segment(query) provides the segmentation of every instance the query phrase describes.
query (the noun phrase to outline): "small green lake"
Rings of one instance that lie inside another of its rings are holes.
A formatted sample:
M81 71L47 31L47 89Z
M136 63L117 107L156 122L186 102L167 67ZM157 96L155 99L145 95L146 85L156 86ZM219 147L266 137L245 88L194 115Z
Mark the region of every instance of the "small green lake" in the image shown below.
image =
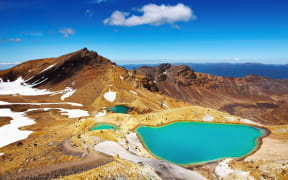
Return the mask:
M117 130L120 129L116 126L112 124L104 123L97 123L97 124L93 126L91 130L98 130L113 129Z
M266 129L245 125L231 124L209 123L193 122L187 121L189 122L177 122L157 127L145 126L141 126L136 129L136 131L142 140L147 149L153 154L158 157L177 164L186 165L196 163L206 162L226 158L240 158L250 153L258 147L259 143L258 139L266 134Z
M107 109L115 113L119 113L126 114L128 112L129 108L129 107L122 105L116 105Z

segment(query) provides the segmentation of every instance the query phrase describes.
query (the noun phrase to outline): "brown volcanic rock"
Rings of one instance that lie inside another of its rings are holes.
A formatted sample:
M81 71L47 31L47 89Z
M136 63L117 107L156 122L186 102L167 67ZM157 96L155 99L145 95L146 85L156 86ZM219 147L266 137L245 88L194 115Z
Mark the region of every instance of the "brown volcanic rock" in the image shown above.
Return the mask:
M168 64L163 64L156 67L141 67L136 71L137 75L143 75L150 79L159 91L169 96L192 104L204 106L222 110L223 111L246 118L268 124L279 124L288 123L287 108L288 110L288 80L278 80L252 75L241 78L220 77L201 73L196 73L187 66L183 65L179 66L172 66Z
M51 91L59 91L63 90L67 87L77 90L70 99L75 102L81 103L85 105L90 105L98 98L108 85L113 83L116 75L119 79L119 74L126 73L127 70L117 67L116 64L92 51L89 51L85 48L78 51L56 58L41 59L29 61L23 63L7 70L0 71L0 77L5 81L9 80L12 81L16 80L18 77L22 77L29 84L36 84L34 87L41 89L47 89ZM54 97L54 96L48 98L50 99Z
M63 90L68 87L76 91L72 96L65 99L64 101L80 103L93 115L98 111L102 110L102 107L110 107L116 104L129 104L133 107L140 106L141 111L150 108L154 110L162 108L160 102L164 100L160 94L156 95L149 91L159 91L151 79L144 76L138 79L135 76L136 70L130 71L126 69L118 67L116 64L92 51L90 51L85 48L75 52L55 58L42 59L29 61L23 63L7 70L0 71L0 77L5 81L13 81L20 77L27 81L26 83L34 85L35 88L44 89L60 93L52 96L48 95L38 96L1 96L2 100L6 97L8 102L12 101L19 102L33 101L34 102L61 102L60 98L63 94ZM117 93L117 98L112 102L107 101L103 95L110 90ZM142 84L145 88L140 87L139 84Z

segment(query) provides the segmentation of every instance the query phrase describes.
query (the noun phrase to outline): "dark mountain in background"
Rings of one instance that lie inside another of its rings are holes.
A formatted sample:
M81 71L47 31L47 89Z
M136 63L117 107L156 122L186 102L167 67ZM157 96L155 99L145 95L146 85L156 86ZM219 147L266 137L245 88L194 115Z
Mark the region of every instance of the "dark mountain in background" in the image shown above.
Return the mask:
M188 66L196 72L211 74L213 75L227 77L243 77L249 75L254 75L267 77L275 79L288 79L288 65L263 64L257 63L232 64L228 63L209 63L205 64L199 63L170 63L173 65L182 65L184 64ZM146 66L155 67L159 65L160 64L128 64L122 66L124 67L131 70L131 69L136 68L136 69L142 66Z
M186 65L178 65L162 64L156 67L143 66L135 70L137 75L141 75L146 77L146 80L143 86L152 91L157 91L181 101L187 102L196 105L212 108L245 118L260 122L264 124L278 124L287 123L288 117L288 80L273 79L254 75L250 75L240 78L225 77L196 72Z

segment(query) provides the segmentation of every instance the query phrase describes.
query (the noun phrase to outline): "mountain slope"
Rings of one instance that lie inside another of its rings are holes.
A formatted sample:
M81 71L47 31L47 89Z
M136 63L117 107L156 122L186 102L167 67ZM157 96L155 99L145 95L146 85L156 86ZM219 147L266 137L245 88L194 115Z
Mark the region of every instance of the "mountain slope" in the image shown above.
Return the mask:
M192 104L204 106L228 112L232 114L269 124L280 124L288 122L288 115L287 110L288 105L287 101L288 95L288 80L278 80L252 75L241 78L232 78L216 76L195 72L187 66L183 65L177 66L173 66L169 64L163 64L156 67L152 67L144 66L137 69L135 74L145 76L149 79L148 80L157 90L166 95Z
M25 62L7 70L0 71L0 77L4 82L9 81L14 81L21 77L25 80L22 82L30 85L34 88L47 90L54 93L46 95L40 96L36 98L31 97L34 101L57 102L62 100L65 101L75 102L83 104L89 111L91 115L95 115L96 112L103 109L103 107L110 107L114 104L128 104L135 113L150 112L156 110L160 110L164 108L160 102L163 102L165 97L151 92L144 88L140 87L135 79L134 73L126 69L118 67L116 64L92 51L90 51L85 48L78 51L56 58L39 59ZM115 92L116 97L114 101L109 101L103 97L106 92ZM66 97L62 97L64 93L68 93Z

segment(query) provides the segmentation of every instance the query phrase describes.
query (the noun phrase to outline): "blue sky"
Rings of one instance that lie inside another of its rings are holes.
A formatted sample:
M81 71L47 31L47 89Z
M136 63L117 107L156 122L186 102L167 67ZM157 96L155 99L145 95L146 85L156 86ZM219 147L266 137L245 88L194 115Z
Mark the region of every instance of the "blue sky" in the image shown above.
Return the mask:
M56 1L50 0L0 0L0 63L9 62L21 62L27 60L48 57L54 57L86 47L120 64L131 63L193 62L202 63L228 62L232 63L255 62L274 64L288 64L288 0L282 0L164 0L153 1L143 0L139 1L133 0L61 0Z

